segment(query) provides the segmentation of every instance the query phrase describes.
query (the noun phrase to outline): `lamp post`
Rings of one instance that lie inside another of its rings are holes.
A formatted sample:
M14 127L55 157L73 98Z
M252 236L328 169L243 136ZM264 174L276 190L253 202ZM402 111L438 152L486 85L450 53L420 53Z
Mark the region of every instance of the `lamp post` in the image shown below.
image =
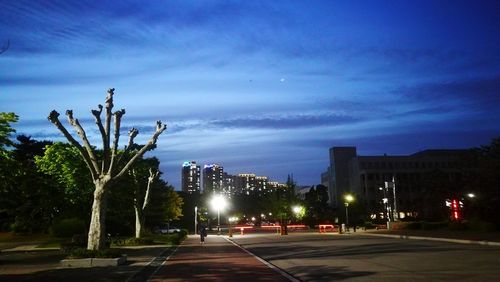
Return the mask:
M218 222L217 227L218 235L220 235L220 213L225 207L227 203L225 198L221 195L215 195L211 200L211 204L213 208L217 210L217 220L218 218L217 224Z
M345 206L346 220L346 228L348 231L349 227L349 223L348 208L350 202L354 201L354 197L350 194L346 194L344 197L345 203L344 201Z
M194 233L196 236L197 232L197 223L198 225L197 218L197 212L198 208L199 207L195 206L194 211Z
M393 202L391 208L391 213L392 219L393 221L397 221L399 217L397 209L396 192L395 177L393 176L392 181L388 182L387 180L384 184L385 184L385 188L388 194L390 190L388 189L392 188L392 198Z

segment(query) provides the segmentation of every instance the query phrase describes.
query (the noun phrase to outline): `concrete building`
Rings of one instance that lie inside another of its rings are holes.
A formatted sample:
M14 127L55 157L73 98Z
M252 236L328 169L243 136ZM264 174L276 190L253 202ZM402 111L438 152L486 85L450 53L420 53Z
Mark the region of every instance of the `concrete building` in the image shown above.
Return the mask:
M294 189L296 190L295 193L299 199L304 200L306 195L310 191L312 187L310 186L298 186Z
M241 193L241 191L238 191L238 190L236 186L237 179L236 181L237 176L232 175L228 174L225 172L223 172L223 177L222 194L226 195L229 199L233 195Z
M287 184L281 183L274 181L268 181L268 188L270 191L271 192L278 189L283 189L287 188Z
M268 182L268 178L265 176L256 176L255 179L256 183L255 192L260 196L262 196L270 192L270 191L267 184Z
M182 191L190 194L195 193L199 193L200 191L200 166L196 164L195 160L190 162L187 161L183 163L183 164L181 172L182 186Z
M331 147L330 152L330 166L327 172L322 173L322 183L327 177L330 200L333 207L339 208L343 206L343 196L347 193L355 194L364 204L367 211L373 219L387 217L402 218L407 216L416 217L425 212L425 193L429 194L434 191L429 191L425 181L426 176L434 171L438 171L445 176L444 178L451 182L456 181L460 178L463 157L468 152L464 150L426 150L411 155L397 156L357 156L356 147Z
M203 174L203 193L212 193L221 194L223 189L223 178L224 174L223 167L217 164L210 164L204 165Z
M244 173L242 174L238 174L236 180L236 186L238 191L241 191L242 194L246 194L249 195L255 191L256 187L256 174Z

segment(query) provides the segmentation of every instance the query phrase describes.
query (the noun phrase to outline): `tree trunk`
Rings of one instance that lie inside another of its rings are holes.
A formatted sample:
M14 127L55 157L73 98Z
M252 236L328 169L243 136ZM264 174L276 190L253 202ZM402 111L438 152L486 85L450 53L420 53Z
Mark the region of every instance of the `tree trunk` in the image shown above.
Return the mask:
M143 230L145 222L145 218L144 213L141 209L140 207L135 206L136 223L135 226L135 236L137 239L141 238L143 234Z
M105 189L107 185L107 182L97 181L95 183L94 199L93 202L91 220L89 228L87 249L92 250L102 250L105 246L106 235L105 232L105 221L107 201Z

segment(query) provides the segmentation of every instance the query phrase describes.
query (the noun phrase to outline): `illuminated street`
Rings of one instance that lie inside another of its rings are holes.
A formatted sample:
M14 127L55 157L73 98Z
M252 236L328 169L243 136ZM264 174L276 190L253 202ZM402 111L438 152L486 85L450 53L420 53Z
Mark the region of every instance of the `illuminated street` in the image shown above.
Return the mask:
M327 281L340 280L375 281L435 281L439 280L456 281L476 281L480 280L489 281L497 280L500 275L498 260L500 256L500 247L484 246L427 241L394 239L351 234L347 235L309 233L293 234L287 236L265 235L253 235L235 236L232 240L249 251L262 258L303 281Z

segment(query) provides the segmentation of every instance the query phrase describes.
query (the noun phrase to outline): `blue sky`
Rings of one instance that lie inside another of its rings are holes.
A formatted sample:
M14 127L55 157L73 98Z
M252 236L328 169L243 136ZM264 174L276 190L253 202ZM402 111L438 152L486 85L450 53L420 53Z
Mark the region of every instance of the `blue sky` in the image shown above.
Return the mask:
M157 149L149 154L159 157L164 178L179 189L182 161L195 160L200 163L221 163L229 173L251 172L283 182L291 172L300 185L319 184L321 172L328 166L328 147L357 145L359 154L407 154L430 148L466 148L486 144L500 132L500 3L493 1L84 1L0 1L0 45L9 40L10 48L0 56L0 111L14 112L20 116L16 131L41 139L62 140L61 135L45 118L53 108L62 113L69 108L86 126L97 146L98 136L89 111L104 101L106 89L116 87L115 108L126 108L122 141L131 126L141 129L137 141L143 142L150 137L158 118L168 124L168 129L159 139Z

